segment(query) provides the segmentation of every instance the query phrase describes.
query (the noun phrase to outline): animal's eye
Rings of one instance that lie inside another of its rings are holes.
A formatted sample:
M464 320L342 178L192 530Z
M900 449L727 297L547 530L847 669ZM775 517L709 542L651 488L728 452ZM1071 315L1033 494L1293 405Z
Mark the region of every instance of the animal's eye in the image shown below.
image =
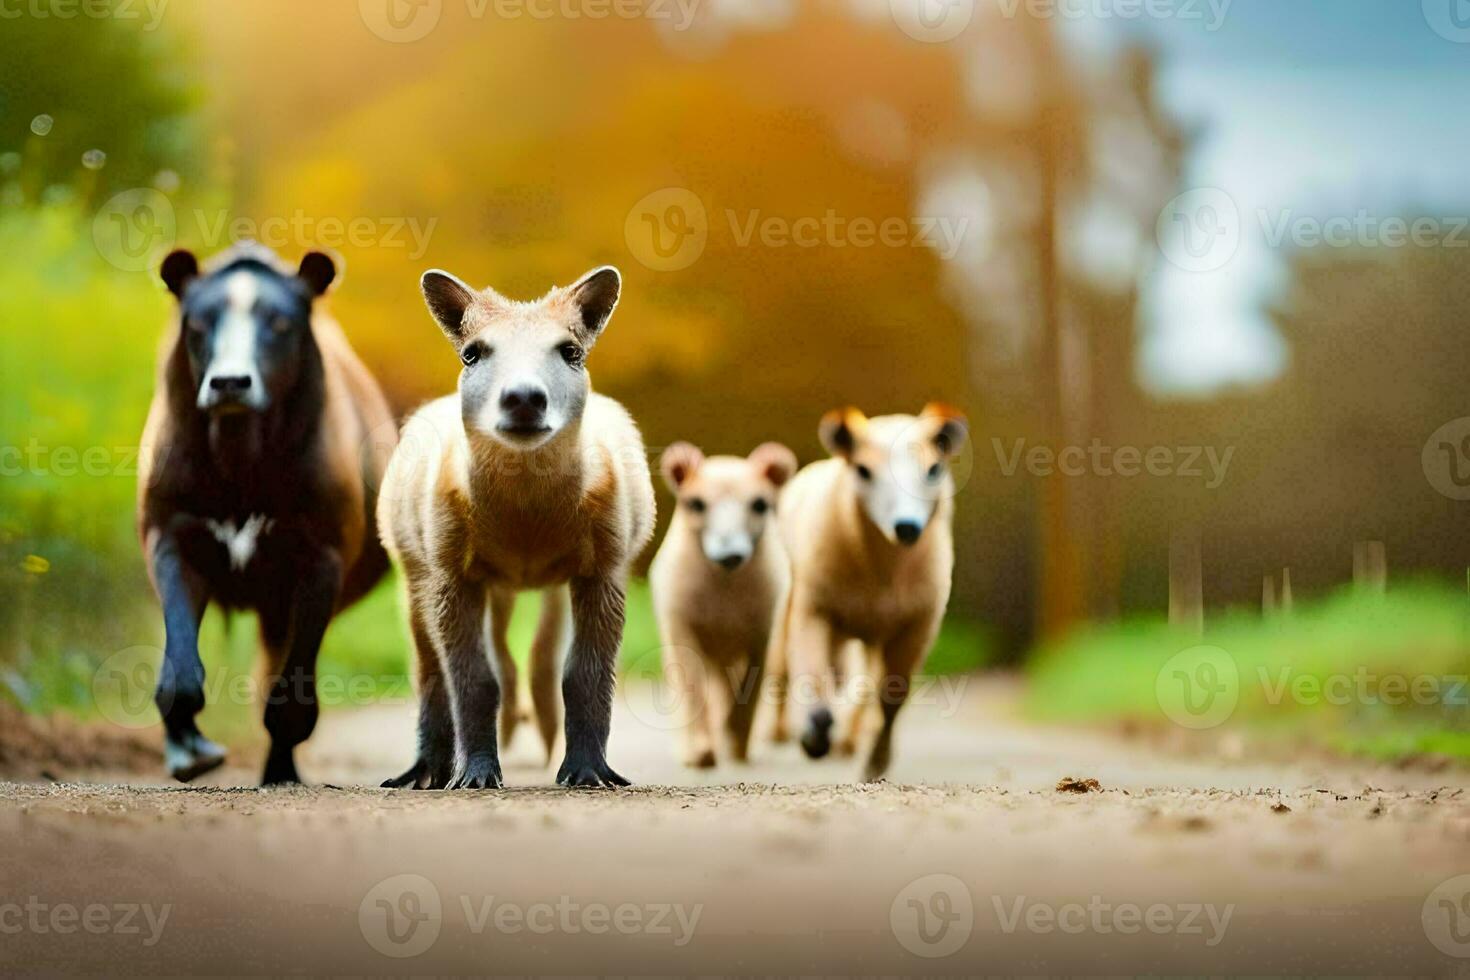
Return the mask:
M706 509L706 505L703 499L695 497L688 500L688 506L694 513L703 513Z
M941 464L936 462L929 469L927 473L928 479L932 482L937 482L941 477L943 473L943 468Z
M480 343L472 343L463 349L460 356L463 363L467 366L472 366L480 361L486 353L485 348Z
M579 367L583 364L585 357L585 351L577 344L573 342L568 342L558 346L558 351L565 363L572 367Z
M751 509L755 514L760 515L767 513L770 508L768 501L763 498L758 498L751 503Z
M271 320L271 330L279 335L287 332L293 327L293 322L290 317L283 315L278 315Z
M861 479L865 481L870 481L872 478L872 472L867 466L860 464L856 466L856 472Z
M186 328L192 332L197 333L202 333L206 331L207 325L202 317L194 316L186 317L185 324Z

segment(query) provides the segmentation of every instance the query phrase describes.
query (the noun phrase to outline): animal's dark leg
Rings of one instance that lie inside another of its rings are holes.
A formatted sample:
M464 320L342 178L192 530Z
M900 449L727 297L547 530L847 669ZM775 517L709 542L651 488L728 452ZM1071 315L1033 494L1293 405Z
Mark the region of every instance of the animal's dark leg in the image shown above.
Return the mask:
M931 623L925 622L914 624L903 630L884 647L882 658L883 676L879 679L878 692L882 707L883 722L864 769L864 781L876 781L885 774L891 762L891 750L894 725L897 717L910 695L912 674L918 668L932 643L938 627L938 620Z
M209 596L204 578L182 557L177 536L172 531L154 531L150 556L153 581L161 602L166 630L165 650L155 693L155 702L163 718L165 733L165 764L171 776L185 783L221 765L226 757L225 750L200 734L195 718L205 705L204 681L205 675L198 648L198 630Z
M560 785L583 787L627 786L630 782L613 770L606 761L615 679L616 660L624 626L624 587L612 577L573 579L570 589L574 634L562 681L565 716L566 755L556 778Z
M910 686L910 677L885 677L881 700L883 722L864 770L864 780L870 782L880 780L891 764L891 748L893 729L896 718L908 698Z
M383 782L385 788L443 789L453 776L455 745L454 727L449 693L428 628L422 603L410 594L410 615L413 638L417 656L419 707L418 740L418 757L413 766L399 776Z
M501 698L499 685L488 660L485 634L486 590L484 585L448 577L435 589L436 614L433 634L442 672L446 676L456 742L455 768L447 789L472 789L499 788L502 784L496 727Z
M323 636L335 610L342 586L343 571L340 557L333 551L323 551L313 556L293 571L299 576L290 599L290 624L284 661L267 695L264 722L272 741L262 780L263 785L300 782L294 759L294 748L309 737L320 715L315 674L317 657Z

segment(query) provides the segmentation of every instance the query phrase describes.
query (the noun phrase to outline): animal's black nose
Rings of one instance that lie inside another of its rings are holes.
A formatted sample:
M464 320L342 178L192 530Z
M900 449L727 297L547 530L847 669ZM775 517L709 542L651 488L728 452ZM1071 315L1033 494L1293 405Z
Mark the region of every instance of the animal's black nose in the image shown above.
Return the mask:
M729 571L733 571L742 565L744 561L744 556L737 554L731 554L721 558L717 561L723 568Z
M239 394L249 390L253 382L249 375L221 376L210 377L209 385L211 390L226 394Z
M922 531L922 526L916 522L908 521L899 521L894 526L895 535L900 542L906 545L913 545L919 538Z
M822 758L830 752L831 746L830 731L834 722L834 717L830 709L825 706L819 706L810 713L807 725L801 737L802 748L809 758L816 759Z
M544 412L548 403L547 393L542 388L528 386L504 390L500 400L500 406L503 411L520 416L534 416Z

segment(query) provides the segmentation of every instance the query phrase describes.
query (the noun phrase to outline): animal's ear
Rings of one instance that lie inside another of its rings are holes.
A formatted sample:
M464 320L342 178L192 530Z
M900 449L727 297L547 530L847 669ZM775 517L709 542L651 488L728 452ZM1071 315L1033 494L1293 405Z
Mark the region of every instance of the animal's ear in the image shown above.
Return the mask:
M961 411L947 404L939 402L931 402L921 411L921 417L934 419L938 422L933 439L936 446L943 455L948 456L958 451L968 437L968 420Z
M677 494L681 486L699 467L705 458L702 451L688 442L678 442L666 448L660 458L660 470L670 490Z
M759 446L749 454L748 461L770 482L778 488L784 486L796 473L798 462L794 453L781 443L769 442Z
M475 291L461 280L445 271L435 269L424 273L421 279L421 288L428 308L445 333L457 346L463 338L465 312L475 297Z
M319 251L312 251L303 256L298 269L298 276L307 284L313 296L320 297L326 293L339 276L339 266L337 260L327 253Z
M589 273L568 289L580 316L580 338L583 343L589 346L599 337L613 313L619 300L621 288L621 275L615 267L604 266Z
M830 411L824 415L819 425L819 436L823 446L835 457L850 458L867 424L867 417L858 409L849 407Z
M172 294L181 298L188 283L198 276L199 270L197 257L190 250L180 249L171 252L165 257L160 266L160 277Z

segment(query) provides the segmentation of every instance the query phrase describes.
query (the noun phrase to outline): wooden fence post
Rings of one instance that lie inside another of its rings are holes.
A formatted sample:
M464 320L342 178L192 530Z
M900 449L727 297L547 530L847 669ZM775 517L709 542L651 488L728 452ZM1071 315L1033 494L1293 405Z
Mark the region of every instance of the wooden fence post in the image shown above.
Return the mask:
M1383 541L1360 541L1354 543L1354 582L1356 587L1364 591L1381 595L1386 589L1386 559Z
M1195 527L1176 531L1171 536L1169 556L1169 618L1171 625L1191 631L1198 635L1203 632L1204 614L1202 592L1202 552L1199 532Z

